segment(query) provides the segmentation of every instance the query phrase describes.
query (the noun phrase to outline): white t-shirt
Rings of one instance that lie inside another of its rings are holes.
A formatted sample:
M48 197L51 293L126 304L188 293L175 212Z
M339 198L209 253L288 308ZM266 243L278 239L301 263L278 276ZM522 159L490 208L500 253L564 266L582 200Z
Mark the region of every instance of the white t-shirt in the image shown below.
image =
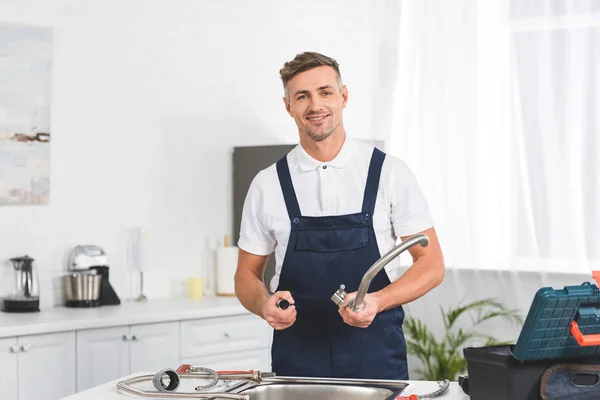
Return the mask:
M290 151L287 158L291 178L302 216L329 216L361 212L367 176L374 146L347 137L335 160L328 162L321 162L309 156L300 144ZM243 208L238 247L250 253L258 255L268 255L275 251L275 273L269 285L271 292L276 290L289 238L291 226L275 164L256 174L249 188ZM412 172L404 162L396 157L386 154L381 173L373 220L379 250L382 255L392 248L399 237L413 235L433 226L427 203ZM399 277L398 269L400 257L396 257L385 268L391 282Z

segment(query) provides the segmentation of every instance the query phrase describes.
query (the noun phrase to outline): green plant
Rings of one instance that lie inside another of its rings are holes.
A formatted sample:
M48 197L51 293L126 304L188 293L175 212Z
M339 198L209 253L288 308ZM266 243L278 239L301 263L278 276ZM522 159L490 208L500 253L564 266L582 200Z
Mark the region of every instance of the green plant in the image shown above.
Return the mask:
M502 342L492 336L478 332L476 328L484 322L497 318L503 318L512 323L523 324L523 318L519 315L518 310L508 309L500 302L491 298L487 298L445 310L440 306L441 313L445 329L445 333L439 341L420 319L410 317L405 320L403 327L406 334L407 348L409 354L415 356L421 361L423 368L414 370L420 375L420 379L436 381L445 379L456 380L459 374L466 373L467 364L461 352L464 347L476 345L488 346L509 344L513 342ZM459 318L467 315L472 317L472 322L467 330L456 326Z

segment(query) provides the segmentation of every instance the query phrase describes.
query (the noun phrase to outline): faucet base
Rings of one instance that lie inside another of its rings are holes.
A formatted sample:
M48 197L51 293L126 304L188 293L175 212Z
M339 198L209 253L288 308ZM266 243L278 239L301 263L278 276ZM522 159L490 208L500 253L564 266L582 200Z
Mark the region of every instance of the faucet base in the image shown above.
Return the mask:
M354 301L354 299L350 301L349 306L353 312L358 312L364 309L365 305L365 303L364 302L359 305L360 306L355 306Z
M340 306L344 301L347 294L345 291L345 285L341 284L339 289L335 292L331 298L331 299L336 305ZM352 299L348 305L348 306L352 311L357 312L361 311L365 306L364 302L357 307L355 305L354 299Z
M331 298L331 299L335 304L339 306L343 303L345 298L347 294L345 291L345 285L341 284L339 289L335 292Z

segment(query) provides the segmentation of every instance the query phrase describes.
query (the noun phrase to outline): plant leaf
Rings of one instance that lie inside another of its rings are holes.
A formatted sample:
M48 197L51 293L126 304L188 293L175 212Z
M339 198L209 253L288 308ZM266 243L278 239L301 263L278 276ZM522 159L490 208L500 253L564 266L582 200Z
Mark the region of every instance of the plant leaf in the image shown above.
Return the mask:
M502 317L506 319L511 323L518 324L523 324L523 318L519 315L517 310L510 310L502 309L495 311L489 311L479 315L475 321L474 325L478 325L488 320L498 317Z
M458 319L460 317L467 312L487 307L496 308L503 308L502 304L496 300L492 298L488 298L484 299L478 300L467 304L456 307L458 308L450 309L448 312L444 312L444 324L447 329L451 328Z

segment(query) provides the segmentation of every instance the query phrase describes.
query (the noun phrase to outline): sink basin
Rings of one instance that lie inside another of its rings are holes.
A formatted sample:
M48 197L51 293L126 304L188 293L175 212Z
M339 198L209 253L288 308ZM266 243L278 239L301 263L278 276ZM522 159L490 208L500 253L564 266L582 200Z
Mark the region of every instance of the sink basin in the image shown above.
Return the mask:
M370 387L354 385L317 384L291 383L273 383L271 384L263 384L243 390L241 394L249 395L250 400L340 400L385 400L392 399L402 391L404 387L395 389L378 387Z

